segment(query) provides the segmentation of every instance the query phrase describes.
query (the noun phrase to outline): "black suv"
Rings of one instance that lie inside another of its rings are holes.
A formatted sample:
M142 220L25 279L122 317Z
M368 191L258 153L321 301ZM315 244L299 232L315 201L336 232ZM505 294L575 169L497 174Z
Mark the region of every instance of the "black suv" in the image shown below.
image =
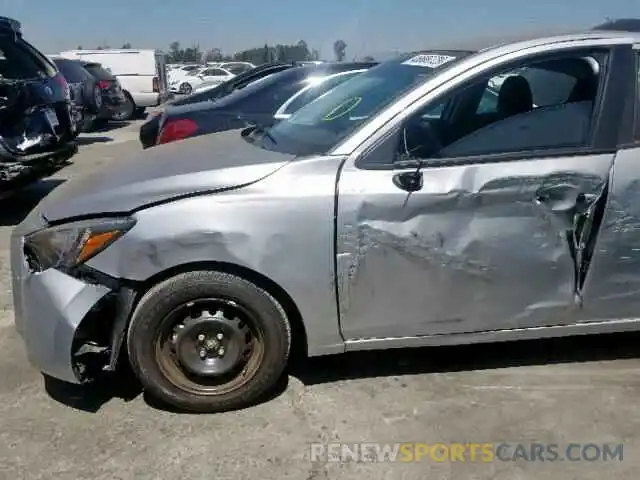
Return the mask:
M99 122L110 120L120 111L124 108L126 99L117 79L99 63L71 59L60 57L54 57L53 61L69 83L71 91L72 107L73 113L80 125L80 131L86 132L91 130Z
M89 62L81 62L83 66L93 77L96 81L102 96L102 106L97 118L99 120L111 120L126 110L127 104L125 95L117 78L107 69L101 63Z
M15 187L31 182L50 174L66 162L78 149L73 139L77 133L71 118L71 107L69 86L54 64L43 54L23 39L20 22L6 17L0 17L0 196L4 196Z
M78 127L78 131L85 132L90 131L95 121L103 106L103 101L101 91L97 81L84 67L82 62L65 58L55 57L53 61L66 80L69 86L72 108L72 118Z

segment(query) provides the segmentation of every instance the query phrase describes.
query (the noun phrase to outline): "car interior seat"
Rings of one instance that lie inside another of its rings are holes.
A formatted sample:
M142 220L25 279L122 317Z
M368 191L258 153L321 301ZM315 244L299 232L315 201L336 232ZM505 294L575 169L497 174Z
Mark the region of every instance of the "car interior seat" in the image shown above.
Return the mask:
M498 102L497 109L501 117L503 118L527 112L533 109L533 97L531 88L528 81L522 76L518 75L514 75L507 78L503 83L500 88L498 96Z

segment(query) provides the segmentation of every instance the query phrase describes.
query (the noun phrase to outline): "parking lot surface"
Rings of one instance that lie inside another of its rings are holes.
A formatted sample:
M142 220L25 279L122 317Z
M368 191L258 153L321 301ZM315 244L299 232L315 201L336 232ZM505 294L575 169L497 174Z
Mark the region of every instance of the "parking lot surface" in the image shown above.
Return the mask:
M81 136L80 152L70 165L47 180L0 204L0 479L283 479L316 480L339 479L497 479L636 479L640 470L640 418L637 407L640 396L640 334L448 348L438 348L348 355L297 362L272 399L250 409L218 415L191 415L166 411L142 394L136 384L126 374L91 388L67 386L44 378L28 364L22 342L14 330L9 275L8 242L11 230L44 195L70 177L82 175L115 158L138 152L137 131L140 121ZM325 462L311 457L311 442L428 443L492 443L560 445L574 444L623 444L624 457L613 460L549 461L521 457L515 461L436 461L428 456L417 462Z

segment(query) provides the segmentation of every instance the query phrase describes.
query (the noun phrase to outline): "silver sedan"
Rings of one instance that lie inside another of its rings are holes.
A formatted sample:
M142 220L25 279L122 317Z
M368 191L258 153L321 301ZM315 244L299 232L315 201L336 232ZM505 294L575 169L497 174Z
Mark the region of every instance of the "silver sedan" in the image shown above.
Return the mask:
M16 326L25 340L31 361L46 374L71 382L88 382L118 368L127 357L146 391L173 405L192 411L219 411L251 405L276 384L294 350L313 357L355 350L498 341L639 329L640 290L640 167L637 82L638 33L603 31L534 39L484 48L416 52L382 64L339 85L274 126L254 126L169 144L110 164L94 175L66 183L44 200L14 232L11 247Z

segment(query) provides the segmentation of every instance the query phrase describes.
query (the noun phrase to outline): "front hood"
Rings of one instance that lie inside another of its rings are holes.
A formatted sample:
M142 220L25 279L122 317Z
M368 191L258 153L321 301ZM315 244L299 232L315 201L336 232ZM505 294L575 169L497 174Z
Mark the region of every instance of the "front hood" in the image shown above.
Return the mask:
M189 195L216 191L251 184L269 175L294 158L294 156L260 149L243 140L239 129L175 142L139 152L135 155L111 161L91 174L70 180L56 189L41 202L37 208L49 223L76 217L109 213L125 213L150 205Z

